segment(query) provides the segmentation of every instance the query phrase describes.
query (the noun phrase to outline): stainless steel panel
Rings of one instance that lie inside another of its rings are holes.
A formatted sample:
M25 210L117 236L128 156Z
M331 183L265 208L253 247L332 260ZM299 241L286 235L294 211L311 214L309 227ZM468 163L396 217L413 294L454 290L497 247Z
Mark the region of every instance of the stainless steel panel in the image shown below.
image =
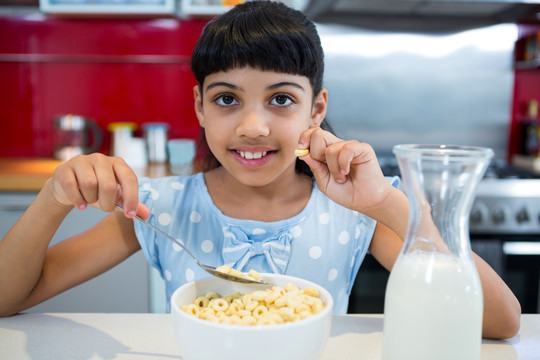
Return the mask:
M383 32L333 25L318 25L326 58L325 86L329 89L328 119L340 136L368 142L373 146L379 155L390 155L393 145L401 143L429 143L485 146L494 149L497 158L504 158L506 154L508 128L510 121L513 80L512 57L514 44L517 38L517 26L512 24L498 25L444 35Z

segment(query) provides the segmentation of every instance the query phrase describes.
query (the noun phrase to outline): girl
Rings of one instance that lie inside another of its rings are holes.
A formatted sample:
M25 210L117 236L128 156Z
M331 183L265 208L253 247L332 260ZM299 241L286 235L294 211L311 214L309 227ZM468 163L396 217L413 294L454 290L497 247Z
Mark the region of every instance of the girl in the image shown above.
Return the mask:
M192 68L199 85L194 88L195 110L203 132L202 143L209 150L205 171L189 176L138 180L122 159L97 154L77 157L59 166L30 207L0 243L0 314L6 316L28 308L107 270L142 248L149 262L160 271L166 282L168 298L179 285L207 275L178 247L132 219L137 214L178 238L204 263L217 266L225 264L237 269L289 274L317 282L329 290L335 299L335 313L346 313L349 294L356 274L368 249L384 267L390 270L400 250L407 226L407 199L397 188L397 179L385 179L370 145L354 141L344 141L324 129L328 95L322 86L323 53L315 27L303 14L278 3L256 1L240 5L211 22L205 29L193 53ZM512 292L487 264L475 257L485 293L484 337L512 337L519 328L520 307ZM49 241L66 215L74 206L81 210L90 205L112 213L92 229L48 248ZM295 148L310 149L310 154L296 159ZM125 212L114 211L116 202L123 203Z

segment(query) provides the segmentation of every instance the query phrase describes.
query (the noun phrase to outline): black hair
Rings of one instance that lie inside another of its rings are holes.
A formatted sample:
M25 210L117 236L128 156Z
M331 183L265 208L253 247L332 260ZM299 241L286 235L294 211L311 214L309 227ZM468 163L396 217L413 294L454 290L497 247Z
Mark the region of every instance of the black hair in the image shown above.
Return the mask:
M304 76L308 78L313 90L313 100L322 88L324 65L324 54L315 25L301 12L291 8L280 2L266 1L248 1L238 5L208 23L205 27L194 49L191 59L191 68L198 83L201 88L206 77L211 74L236 68L249 67L256 69ZM220 165L208 148L202 127L199 142L199 152L206 153L202 170L207 171ZM298 172L313 175L304 161L297 160L296 167ZM326 120L320 126L325 129L332 131Z

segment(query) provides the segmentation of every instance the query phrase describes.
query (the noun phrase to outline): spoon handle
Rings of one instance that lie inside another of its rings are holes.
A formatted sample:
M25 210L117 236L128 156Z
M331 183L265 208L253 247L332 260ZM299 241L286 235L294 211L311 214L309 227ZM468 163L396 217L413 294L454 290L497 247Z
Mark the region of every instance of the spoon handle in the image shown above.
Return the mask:
M196 257L178 240L174 238L160 229L156 227L149 222L136 215L134 218L155 231L159 234L168 239L174 242L190 255L195 261L198 265L202 266L202 265ZM121 205L117 203L116 206L123 210L125 209L121 206Z

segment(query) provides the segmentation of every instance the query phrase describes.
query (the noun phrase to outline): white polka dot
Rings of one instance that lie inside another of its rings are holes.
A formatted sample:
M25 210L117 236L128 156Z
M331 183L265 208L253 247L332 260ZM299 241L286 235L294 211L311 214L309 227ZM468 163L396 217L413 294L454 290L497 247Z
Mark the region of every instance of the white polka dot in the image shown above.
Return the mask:
M361 231L360 227L358 226L357 225L355 232L355 239L358 239L360 237Z
M172 243L174 244L172 246L174 251L179 252L183 250L181 246L176 243ZM177 240L182 244L184 244L182 240L178 239Z
M183 190L184 188L184 184L182 184L182 183L178 181L175 181L171 183L171 188L177 190Z
M322 254L322 249L318 246L314 246L309 249L309 256L313 259L318 259Z
M170 214L167 213L163 213L159 215L158 220L159 223L164 226L169 225L171 221L171 217Z
M252 235L261 235L266 234L266 230L261 228L255 228L254 230L253 228Z
M194 271L191 269L187 269L185 272L185 279L188 281L192 281L194 279L195 275Z
M193 211L190 216L190 221L193 223L197 223L201 221L201 216L198 212L194 211Z
M346 231L341 231L338 237L338 241L341 245L345 245L349 242L350 238L350 234Z
M338 274L338 273L337 269L333 268L329 271L328 275L328 279L329 281L333 281L337 278Z
M210 240L206 240L202 242L201 246L201 250L206 253L209 253L213 250L214 246L213 242Z
M167 281L171 281L172 277L172 275L170 271L169 270L165 270L164 274L165 278Z
M330 215L327 213L323 213L319 215L319 222L324 225L328 224L330 219Z
M298 225L296 226L295 226L291 229L291 233L294 238L298 238L302 233L302 228Z
M142 189L143 189L150 192L151 197L153 200L157 200L159 197L159 193L155 190L153 189L149 183L145 183L142 185Z

